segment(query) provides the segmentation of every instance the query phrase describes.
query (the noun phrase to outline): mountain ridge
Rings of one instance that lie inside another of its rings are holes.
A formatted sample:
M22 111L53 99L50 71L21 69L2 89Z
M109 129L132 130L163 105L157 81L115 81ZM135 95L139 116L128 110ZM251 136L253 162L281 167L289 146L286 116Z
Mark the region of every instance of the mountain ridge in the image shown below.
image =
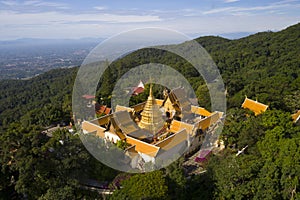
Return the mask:
M195 40L201 43L210 54L217 65L218 66L228 91L228 107L239 107L245 95L253 99L257 98L272 108L283 109L291 112L299 108L295 102L286 99L297 99L299 91L298 87L300 82L300 61L298 56L300 51L300 23L279 32L268 32L258 33L248 37L236 40L230 40L219 37L211 36L201 37ZM0 80L1 95L0 96L0 121L11 113L12 117L7 122L18 119L29 110L36 107L40 108L52 101L46 100L52 95L56 96L54 91L59 93L57 99L63 100L63 96L67 95L69 100L72 89L72 85L67 86L68 90L64 91L61 83L68 84L72 84L76 76L77 67L70 69L58 69L47 72L28 80ZM203 93L203 82L199 82L198 75L187 65L181 61L174 58L173 55L169 55L166 60L172 60L173 63L179 62L178 69L185 74L195 90L197 95L202 95L203 100L201 106L205 107L209 107L209 103L204 97L209 93ZM139 63L136 59L133 65L131 58L124 57L121 62L114 63L114 68L113 79L117 79L127 70ZM133 52L139 57L152 55L155 59L155 54L139 54L146 51ZM35 95L30 94L31 87L36 88ZM26 109L24 105L29 102L35 102ZM63 91L53 90L56 86ZM38 103L38 98L45 99ZM113 80L105 80L113 84ZM112 79L112 76L107 76L108 79ZM42 83L42 87L37 86ZM40 97L39 93L44 95Z

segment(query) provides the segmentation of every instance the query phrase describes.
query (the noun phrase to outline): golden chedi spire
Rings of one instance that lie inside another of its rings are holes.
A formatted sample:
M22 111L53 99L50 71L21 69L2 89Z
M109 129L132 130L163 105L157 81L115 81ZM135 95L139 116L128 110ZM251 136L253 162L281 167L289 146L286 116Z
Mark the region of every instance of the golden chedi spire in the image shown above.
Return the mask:
M152 92L152 83L150 86L150 90L149 95L144 108L141 114L142 117L140 122L139 125L141 128L149 130L154 136L164 125L164 120L163 120L161 111L159 110L159 106L156 104L155 99Z

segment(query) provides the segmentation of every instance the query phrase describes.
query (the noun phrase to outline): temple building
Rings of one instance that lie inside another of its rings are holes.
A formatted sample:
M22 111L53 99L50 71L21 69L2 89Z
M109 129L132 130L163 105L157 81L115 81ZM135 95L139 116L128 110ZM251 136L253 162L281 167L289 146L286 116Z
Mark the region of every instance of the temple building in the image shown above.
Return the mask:
M255 116L256 116L266 111L268 107L269 106L261 103L256 100L256 101L250 99L246 97L242 105L242 108L248 109L253 112L254 112Z
M82 128L84 134L89 134L94 133L98 136L109 142L116 143L121 140L127 143L128 147L124 150L126 155L130 157L131 162L130 164L132 168L136 168L143 169L145 163L160 164L167 163L179 157L183 154L187 154L198 149L201 144L206 132L212 125L217 123L222 117L224 113L216 111L212 113L203 108L192 105L183 88L176 88L166 94L164 99L155 99L152 93L152 87L151 85L148 98L145 102L129 107L117 105L113 112L102 117L89 121L83 121Z

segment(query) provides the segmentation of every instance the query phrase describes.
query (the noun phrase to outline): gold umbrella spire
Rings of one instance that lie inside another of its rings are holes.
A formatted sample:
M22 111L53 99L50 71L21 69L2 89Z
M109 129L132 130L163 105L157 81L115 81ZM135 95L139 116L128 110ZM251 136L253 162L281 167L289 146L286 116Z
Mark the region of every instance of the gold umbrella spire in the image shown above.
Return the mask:
M152 89L152 85L151 83L150 88L149 95L144 108L141 114L142 116L141 120L139 124L139 125L141 128L149 130L151 133L155 135L163 126L164 124L164 119L163 121L161 110L160 112L159 107L156 103L155 99L153 95Z

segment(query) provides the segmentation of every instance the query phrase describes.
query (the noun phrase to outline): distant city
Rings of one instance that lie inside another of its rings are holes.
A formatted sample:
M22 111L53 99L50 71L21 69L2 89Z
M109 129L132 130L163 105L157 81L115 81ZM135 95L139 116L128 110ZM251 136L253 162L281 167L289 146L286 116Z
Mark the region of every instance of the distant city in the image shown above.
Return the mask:
M83 38L85 39L71 40L45 39L23 39L8 41L0 41L0 79L28 79L55 68L65 68L77 66L80 66L84 59L93 48L104 39L97 38Z

